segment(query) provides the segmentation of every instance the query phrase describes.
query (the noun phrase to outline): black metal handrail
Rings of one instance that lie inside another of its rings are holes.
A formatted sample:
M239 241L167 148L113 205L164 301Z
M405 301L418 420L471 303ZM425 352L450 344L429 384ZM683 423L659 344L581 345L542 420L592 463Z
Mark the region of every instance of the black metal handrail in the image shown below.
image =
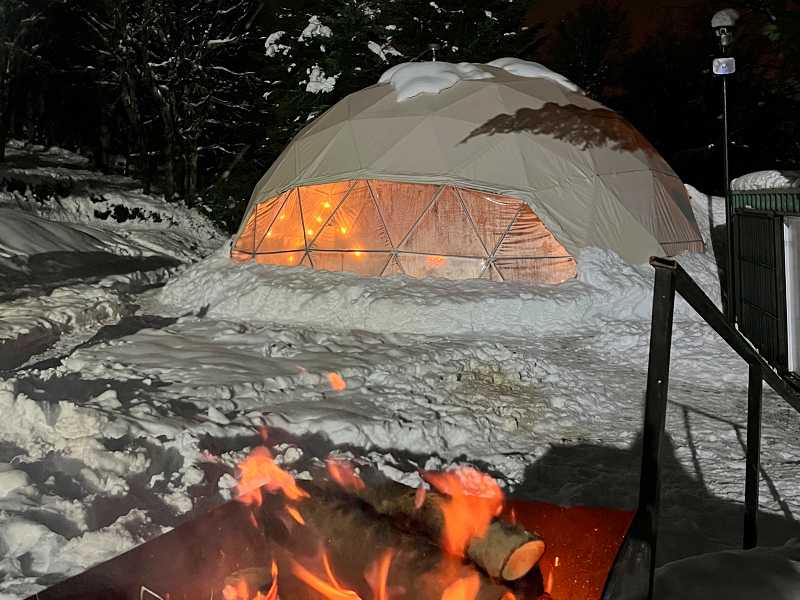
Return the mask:
M654 583L661 477L661 447L665 426L675 295L679 294L749 366L746 454L745 505L743 547L747 549L756 546L758 534L757 519L761 430L762 384L763 380L791 406L800 413L800 394L779 374L768 363L751 344L729 321L686 271L674 260L654 257L649 261L655 270L654 291L642 444L642 457L638 507L629 532L609 577L603 596L603 600L652 600Z

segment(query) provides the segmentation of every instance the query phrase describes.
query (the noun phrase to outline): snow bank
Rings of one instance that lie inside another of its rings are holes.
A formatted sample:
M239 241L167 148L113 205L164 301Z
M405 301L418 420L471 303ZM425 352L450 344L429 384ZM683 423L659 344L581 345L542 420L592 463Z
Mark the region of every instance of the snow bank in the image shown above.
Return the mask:
M408 62L395 65L383 73L379 79L378 84L390 83L397 93L397 101L403 101L421 94L438 94L462 81L488 79L493 77L492 73L486 69L486 65L464 62L455 64L438 61L434 62ZM563 76L548 69L541 64L507 57L491 61L488 66L498 68L520 77L549 79L572 91L579 91L578 87Z
M646 320L650 318L653 270L647 265L631 266L609 252L588 248L578 257L579 279L556 286L497 283L479 280L454 281L415 279L407 277L371 278L351 274L233 262L224 250L185 271L167 284L160 294L160 301L183 311L208 307L208 314L217 318L266 321L330 329L361 329L370 331L440 335L485 335L512 336L541 335L568 331L605 320L627 319ZM700 273L713 298L718 295L718 286L714 288L715 271L707 273L713 262L699 257L686 257L682 261L693 274ZM679 304L679 314L686 314L686 308Z
M795 188L800 187L800 171L789 171L765 170L747 174L736 178L731 181L731 189L737 191L755 190L785 188Z
M153 253L165 254L183 260L194 260L222 244L225 239L208 217L197 210L178 203L168 203L163 198L143 193L139 181L119 175L108 175L87 169L89 159L59 148L44 148L15 141L9 147L9 162L0 165L0 208L12 209L59 222L86 225L113 232L116 236L115 245L122 248L121 238L127 238L129 247L142 247Z
M129 256L139 256L143 254L142 249L114 233L79 224L69 224L52 221L23 211L0 208L0 257L29 256L49 252L104 252Z

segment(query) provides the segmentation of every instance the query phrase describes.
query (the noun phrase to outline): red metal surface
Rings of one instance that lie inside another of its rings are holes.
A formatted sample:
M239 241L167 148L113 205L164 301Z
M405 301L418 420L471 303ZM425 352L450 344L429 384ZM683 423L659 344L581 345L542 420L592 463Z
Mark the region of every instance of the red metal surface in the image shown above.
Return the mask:
M598 508L576 507L567 508L547 503L512 501L511 506L518 522L530 530L539 533L547 543L547 550L538 564L545 580L553 572L552 595L553 600L599 600L612 565L633 518L633 512ZM559 567L554 567L557 556Z

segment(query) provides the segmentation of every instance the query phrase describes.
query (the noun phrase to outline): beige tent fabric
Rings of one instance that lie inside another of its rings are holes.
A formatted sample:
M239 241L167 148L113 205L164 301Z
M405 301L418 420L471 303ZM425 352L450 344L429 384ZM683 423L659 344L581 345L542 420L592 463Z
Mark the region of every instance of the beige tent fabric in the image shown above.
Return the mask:
M304 266L333 271L348 271L370 276L382 276L402 273L410 276L458 279L487 279L497 281L525 281L557 284L576 276L575 261L526 204L517 199L446 185L403 183L380 180L354 180L297 187L257 204L244 226L232 250L233 259L288 266Z
M391 84L374 85L344 98L301 131L258 182L239 233L244 236L252 210L259 204L297 187L333 182L372 180L450 185L519 199L525 202L573 257L582 247L597 246L612 249L630 263L645 263L651 255L673 255L688 251L701 251L704 247L683 184L650 144L618 114L579 93L574 93L548 79L517 77L501 69L481 65L493 78L461 82L436 94L424 94L399 102Z

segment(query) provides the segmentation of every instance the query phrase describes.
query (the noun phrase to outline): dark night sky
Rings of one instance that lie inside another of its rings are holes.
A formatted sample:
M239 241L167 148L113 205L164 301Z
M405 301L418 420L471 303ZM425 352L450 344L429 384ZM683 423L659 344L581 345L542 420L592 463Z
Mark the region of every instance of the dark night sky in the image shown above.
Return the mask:
M608 0L609 4L621 7L629 14L631 24L634 44L641 43L648 35L657 33L659 29L670 29L691 26L708 27L709 35L713 35L710 26L710 17L718 10L728 7L737 8L743 15L742 25L755 25L759 26L765 22L763 15L755 15L751 19L736 0ZM588 0L540 0L533 5L529 13L530 23L545 23L549 29ZM787 0L787 8L800 8L797 2Z

